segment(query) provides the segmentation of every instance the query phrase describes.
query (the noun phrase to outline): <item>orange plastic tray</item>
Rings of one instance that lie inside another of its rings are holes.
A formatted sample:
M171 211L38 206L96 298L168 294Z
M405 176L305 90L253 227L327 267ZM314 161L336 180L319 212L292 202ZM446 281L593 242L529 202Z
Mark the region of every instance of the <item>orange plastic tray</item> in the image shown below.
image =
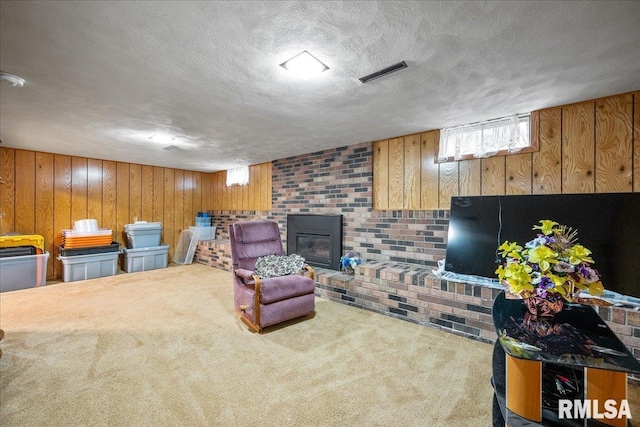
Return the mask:
M106 246L112 244L112 236L110 235L108 236L102 236L79 238L63 238L63 246L66 248L91 247L94 246Z

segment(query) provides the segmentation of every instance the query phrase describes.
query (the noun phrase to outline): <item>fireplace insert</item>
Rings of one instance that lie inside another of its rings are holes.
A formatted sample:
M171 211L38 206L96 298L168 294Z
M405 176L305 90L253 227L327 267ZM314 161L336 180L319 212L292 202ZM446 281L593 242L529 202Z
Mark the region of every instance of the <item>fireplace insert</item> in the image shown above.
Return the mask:
M342 215L288 214L287 219L287 254L297 254L303 256L309 265L336 270L340 270L340 260L342 249Z

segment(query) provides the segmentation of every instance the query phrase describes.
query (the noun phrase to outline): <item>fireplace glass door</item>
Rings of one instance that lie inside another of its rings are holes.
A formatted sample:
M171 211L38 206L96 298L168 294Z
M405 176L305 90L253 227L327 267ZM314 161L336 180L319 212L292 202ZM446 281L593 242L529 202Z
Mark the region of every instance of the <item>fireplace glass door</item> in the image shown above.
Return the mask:
M329 235L307 234L298 233L296 236L296 247L297 253L303 257L309 262L318 263L324 265L331 265L331 239Z

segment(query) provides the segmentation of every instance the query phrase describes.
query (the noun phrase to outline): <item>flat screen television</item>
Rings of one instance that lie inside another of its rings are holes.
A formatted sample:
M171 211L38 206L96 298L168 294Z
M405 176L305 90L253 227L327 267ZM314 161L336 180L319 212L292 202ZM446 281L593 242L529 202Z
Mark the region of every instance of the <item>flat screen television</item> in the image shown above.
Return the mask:
M537 232L531 229L541 220L549 219L577 230L579 243L591 250L595 268L600 272L605 290L640 299L640 193L605 193L597 194L531 195L452 197L444 270L450 272L496 279L495 270L502 261L496 248L506 240L523 245L535 237Z

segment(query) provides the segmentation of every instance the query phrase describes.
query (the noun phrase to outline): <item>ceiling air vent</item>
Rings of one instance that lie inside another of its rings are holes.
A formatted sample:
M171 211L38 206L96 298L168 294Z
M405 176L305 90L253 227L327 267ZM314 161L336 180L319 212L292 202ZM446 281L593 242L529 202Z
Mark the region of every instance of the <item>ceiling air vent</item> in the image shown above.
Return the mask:
M363 83L366 83L370 81L384 76L400 70L408 67L405 61L402 61L398 63L385 68L365 76L358 79Z

